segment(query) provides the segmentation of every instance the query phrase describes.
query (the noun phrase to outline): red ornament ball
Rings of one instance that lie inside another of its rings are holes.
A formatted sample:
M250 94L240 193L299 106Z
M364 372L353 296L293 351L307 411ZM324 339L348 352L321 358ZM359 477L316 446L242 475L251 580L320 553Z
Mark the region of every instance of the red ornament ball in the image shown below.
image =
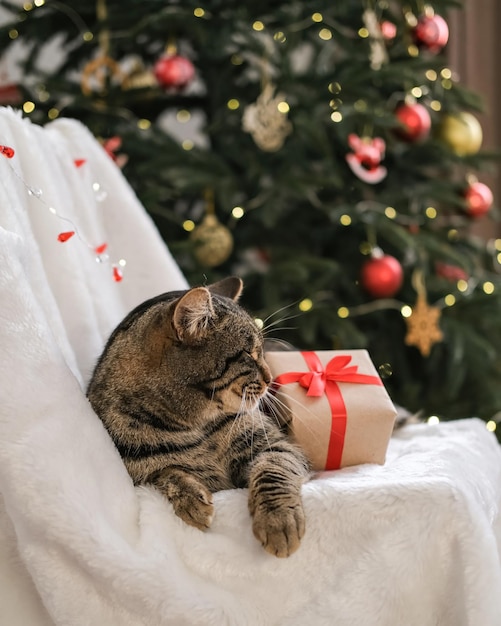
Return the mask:
M416 26L413 31L414 40L419 45L434 54L439 53L448 41L449 35L449 31L447 23L441 16L437 15L427 16L425 15L420 17Z
M380 23L380 27L383 38L387 41L392 41L396 37L397 31L397 26L392 22L387 20Z
M158 59L153 68L154 74L159 84L165 88L174 88L181 89L187 86L191 81L195 74L195 70L194 66L190 60L180 55L175 54L173 55L165 55Z
M456 282L460 280L468 281L469 276L461 267L454 265L441 262L435 262L435 268L437 276L442 277L448 280Z
M399 261L394 257L390 255L384 255L380 256L374 256L364 263L361 269L360 279L363 287L369 294L375 298L386 298L394 296L402 286L403 278L403 270Z
M412 142L425 139L429 134L431 126L431 118L427 108L418 103L407 104L403 103L397 107L395 114L397 119L402 126L397 130L397 134L406 141Z
M493 194L488 186L480 182L474 182L469 184L464 193L464 197L466 201L466 212L470 217L477 218L484 216L490 209L493 203Z

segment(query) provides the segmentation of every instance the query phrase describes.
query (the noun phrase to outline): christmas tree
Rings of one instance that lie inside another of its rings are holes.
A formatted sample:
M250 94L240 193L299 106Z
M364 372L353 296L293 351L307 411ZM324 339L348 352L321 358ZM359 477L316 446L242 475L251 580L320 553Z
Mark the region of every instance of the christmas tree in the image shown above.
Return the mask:
M19 6L3 0L13 19L1 29L2 40L26 44L19 95L24 112L40 124L64 115L82 120L116 159L191 283L199 284L233 273L245 278L244 305L268 328L267 333L302 349L368 349L394 401L411 410L448 419L480 415L493 430L501 404L501 328L499 323L501 240L481 241L470 236L471 224L493 210L491 190L475 177L492 162L492 155L481 152L482 130L474 114L482 108L479 96L464 89L447 65L444 54L448 38L448 11L459 7L454 0L416 1L370 0L252 1L82 0L78 3L41 0ZM42 57L45 44L55 39L59 51L54 61Z

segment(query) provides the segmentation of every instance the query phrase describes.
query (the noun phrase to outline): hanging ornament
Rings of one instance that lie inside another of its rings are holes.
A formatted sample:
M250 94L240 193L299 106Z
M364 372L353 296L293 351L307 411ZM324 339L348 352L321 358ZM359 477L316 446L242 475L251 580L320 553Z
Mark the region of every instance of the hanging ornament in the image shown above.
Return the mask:
M234 266L234 270L237 275L242 276L252 273L253 274L264 274L268 272L270 267L271 259L269 251L263 248L256 247L246 249L239 253L239 261L238 265Z
M424 15L419 18L417 23L412 32L415 43L420 47L425 49L434 54L438 54L447 43L449 36L449 29L446 21L439 15L435 15L431 7L427 7Z
M407 326L407 333L405 337L405 344L411 346L413 345L417 347L423 356L429 356L432 346L443 340L443 334L439 326L441 311L438 307L430 306L427 302L426 290L424 284L421 272L415 272L412 280L417 292L417 299L410 316L405 318Z
M456 113L446 114L442 117L438 132L438 137L459 156L466 156L476 154L480 149L483 139L482 128L476 117L470 113L465 111Z
M400 126L396 132L398 136L407 141L414 142L424 140L429 134L431 126L431 118L427 108L411 99L407 99L406 101L398 106L395 112L395 116L400 123Z
M106 4L106 0L97 0L96 7L96 13L98 21L100 25L99 38L99 52L97 57L87 63L82 70L81 79L81 91L85 96L89 96L94 92L101 94L105 93L107 84L115 84L122 85L124 78L120 66L110 55L110 33L108 28L103 26L108 20L108 13Z
M397 27L392 21L384 20L380 25L381 33L385 41L389 42L393 41L396 36L397 32Z
M455 265L445 263L437 261L435 264L435 269L437 276L441 277L454 282L461 280L467 281L469 278L468 274L460 267Z
M118 136L114 136L110 138L101 141L104 149L110 157L116 164L120 168L124 167L128 161L128 155L121 153L117 154L117 152L120 148L122 144L122 139Z
M160 86L166 89L171 89L182 90L192 81L195 75L195 68L192 62L187 58L178 54L175 44L169 42L165 52L156 62L153 68L154 75Z
M393 256L384 254L382 250L376 247L372 252L371 258L362 265L360 276L360 281L363 288L374 298L387 298L392 297L398 292L402 285L403 279L403 270L399 261Z
M486 184L471 180L463 193L466 204L466 213L473 218L480 218L488 213L493 203L493 195L491 189Z
M21 104L23 100L23 96L21 90L17 84L5 84L0 86L0 105L5 106L16 106Z
M141 59L137 58L133 58L130 63L123 81L122 88L124 90L141 89L156 87L158 82L151 68L149 69L145 67Z
M378 19L374 10L368 8L363 13L362 20L369 34L370 48L370 65L373 70L379 70L383 64L388 63L388 55L380 25Z
M347 154L345 158L350 168L356 176L366 183L376 184L382 181L387 175L387 169L381 163L385 155L385 143L383 139L378 137L374 138L364 137L362 138L353 133L348 136L348 143L353 152Z
M118 85L122 85L123 77L119 64L110 57L102 55L86 64L82 72L81 79L81 90L84 95L89 96L94 92L100 94L104 94L106 90L106 85L108 81Z
M257 146L262 150L268 152L275 152L281 149L287 137L292 131L292 125L287 117L287 112L280 112L279 105L284 102L284 96L279 93L274 96L275 86L270 82L266 81L262 91L255 103L247 106L244 111L242 119L242 126L244 131L250 133Z
M233 247L233 237L229 229L220 222L215 214L215 209L212 190L206 191L206 213L200 224L191 232L190 239L193 244L193 254L199 263L207 267L215 267L220 265L226 261L232 253Z

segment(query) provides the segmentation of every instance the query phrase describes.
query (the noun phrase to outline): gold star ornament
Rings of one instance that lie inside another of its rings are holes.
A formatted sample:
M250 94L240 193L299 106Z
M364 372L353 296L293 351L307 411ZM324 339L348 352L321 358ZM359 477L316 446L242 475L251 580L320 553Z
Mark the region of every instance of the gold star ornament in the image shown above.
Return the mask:
M439 326L439 321L441 314L441 310L437 307L431 306L427 303L425 294L420 293L418 296L415 304L409 317L405 318L407 325L407 333L405 339L406 345L413 345L417 347L423 356L429 356L432 346L436 343L443 341L443 334Z

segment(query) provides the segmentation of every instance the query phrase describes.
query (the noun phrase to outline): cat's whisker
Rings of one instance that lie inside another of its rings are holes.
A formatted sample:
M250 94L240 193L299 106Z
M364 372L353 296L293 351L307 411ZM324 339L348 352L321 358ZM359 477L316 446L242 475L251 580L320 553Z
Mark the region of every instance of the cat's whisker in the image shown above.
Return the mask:
M279 408L277 409L279 414L283 414L284 410L286 414L290 413L290 407L275 394L270 394L270 406L275 403ZM318 419L318 415L308 407L300 401L288 395L288 401L301 408L301 413L309 414L313 420ZM295 414L295 418L308 430L310 436L320 442L320 436L308 425L308 421Z
M270 415L274 420L279 428L283 428L284 424L284 420L280 418L281 413L277 408L274 403L274 397L272 392L268 388L262 398L263 408L264 412Z
M263 413L259 411L258 413L261 424L264 434L267 444L269 450L271 450L272 449L265 424L263 418Z
M265 361L266 359L266 352L272 351L269 347L270 344L275 343L287 351L290 351L294 349L293 345L289 342L284 340L273 337L272 338L266 339L265 352Z
M285 326L283 327L278 327L267 329L264 330L262 334L264 338L268 338L269 337L269 333L273 332L274 333L279 331L296 330L297 330L297 326Z
M247 390L244 389L242 397L242 401L245 414L252 416L251 422L251 426L250 441L248 441L250 454L251 462L254 458L254 451L253 449L255 428L254 427L255 423L254 416L252 409L252 405L248 406Z
M266 426L263 421L263 413L260 406L260 402L261 398L256 403L256 397L254 396L251 404L248 408L248 412L252 417L252 431L251 454L253 457L253 447L255 427L259 424L265 436L269 448L270 446L270 442L268 438Z
M275 316L286 310L295 306L301 301L297 300L293 302L284 306L269 314L263 321L263 326L266 326L266 323Z
M230 446L233 439L233 432L237 427L240 421L242 421L243 417L245 414L245 408L243 405L245 391L241 400L240 406L234 416L234 419L226 436L227 442Z
M286 317L280 318L274 321L269 324L263 324L262 332L266 332L275 327L285 322L302 316L304 314L301 312L294 315L291 315Z

